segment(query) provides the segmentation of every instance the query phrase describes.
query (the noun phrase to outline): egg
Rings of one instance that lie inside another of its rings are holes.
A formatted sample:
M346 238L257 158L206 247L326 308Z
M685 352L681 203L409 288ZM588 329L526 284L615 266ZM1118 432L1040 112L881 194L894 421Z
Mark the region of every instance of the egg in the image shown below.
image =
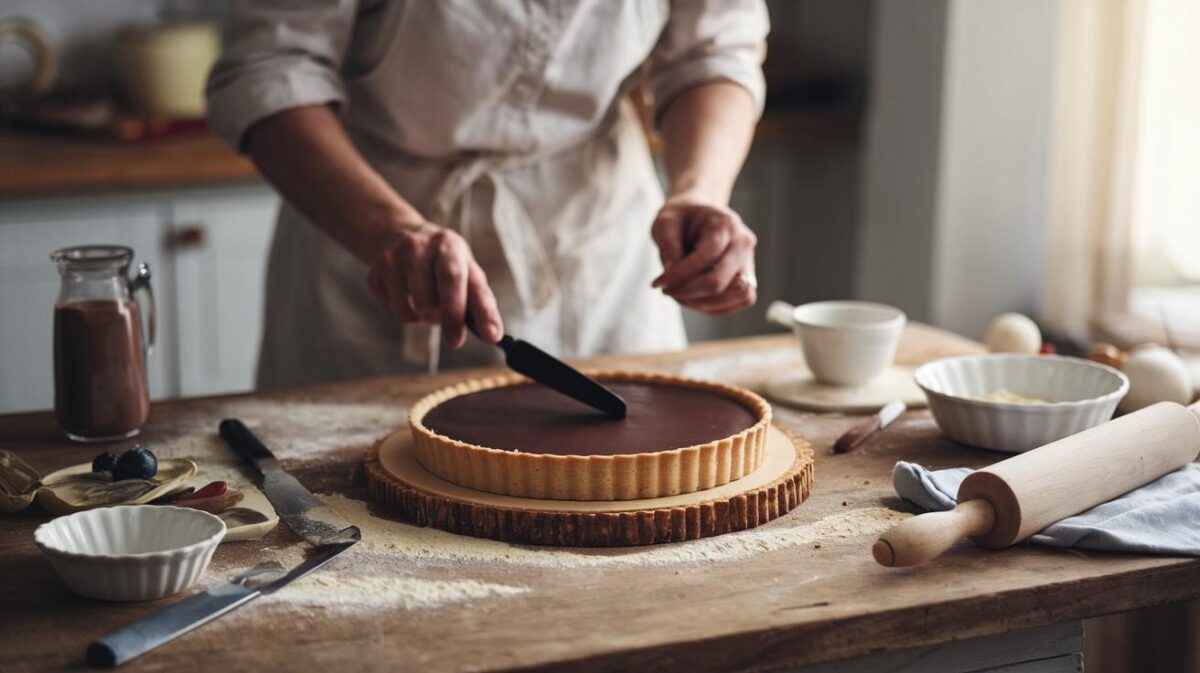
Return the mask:
M1190 403L1193 393L1190 376L1185 364L1179 356L1169 349L1153 344L1145 344L1132 350L1122 369L1131 382L1129 392L1119 404L1119 411L1126 413L1163 401L1172 401L1185 404Z
M1015 313L1005 313L993 319L986 331L984 341L989 352L998 353L1038 354L1042 345L1042 338L1039 328L1033 320L1023 314Z

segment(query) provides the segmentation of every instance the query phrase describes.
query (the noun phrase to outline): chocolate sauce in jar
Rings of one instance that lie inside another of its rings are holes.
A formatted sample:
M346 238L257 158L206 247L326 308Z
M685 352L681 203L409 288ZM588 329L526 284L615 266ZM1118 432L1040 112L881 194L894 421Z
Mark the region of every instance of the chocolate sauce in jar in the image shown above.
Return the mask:
M130 300L108 299L82 299L58 303L54 309L55 409L60 427L74 440L101 441L128 437L138 433L149 417L149 403L141 322L137 304Z

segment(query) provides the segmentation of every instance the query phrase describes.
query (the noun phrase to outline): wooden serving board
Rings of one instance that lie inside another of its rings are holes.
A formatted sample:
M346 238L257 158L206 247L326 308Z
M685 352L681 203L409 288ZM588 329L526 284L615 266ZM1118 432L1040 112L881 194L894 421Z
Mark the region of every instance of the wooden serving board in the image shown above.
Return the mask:
M765 456L759 469L743 478L715 488L663 498L616 501L576 501L532 499L481 492L447 482L427 472L415 459L410 432L406 427L377 442L368 451L364 460L369 498L410 522L455 533L525 544L569 546L631 546L683 541L753 528L787 513L809 497L813 480L813 451L806 439L772 426L768 432Z

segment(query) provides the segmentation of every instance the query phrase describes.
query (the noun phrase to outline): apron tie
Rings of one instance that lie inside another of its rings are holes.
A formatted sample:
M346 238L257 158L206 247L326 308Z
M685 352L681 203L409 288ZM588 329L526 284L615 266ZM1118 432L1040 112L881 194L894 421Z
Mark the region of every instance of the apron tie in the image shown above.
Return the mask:
M472 242L472 193L478 186L489 185L492 191L491 220L512 280L513 286L523 316L529 316L545 308L558 291L558 282L551 258L547 253L538 230L522 204L502 176L504 170L530 161L526 156L506 159L482 157L459 163L448 173L434 199L431 220L462 235L470 246ZM421 323L405 325L403 354L408 363L427 368L431 373L436 371L440 349L440 326Z

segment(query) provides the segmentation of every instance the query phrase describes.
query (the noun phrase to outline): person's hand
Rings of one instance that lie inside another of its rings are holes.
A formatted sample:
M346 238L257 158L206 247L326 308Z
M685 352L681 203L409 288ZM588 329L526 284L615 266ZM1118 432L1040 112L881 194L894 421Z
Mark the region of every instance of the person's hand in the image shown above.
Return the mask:
M457 233L427 222L404 223L388 236L369 266L368 285L375 298L401 322L427 322L441 325L445 343L457 350L466 340L465 320L468 315L472 318L479 336L490 343L497 343L503 335L502 320L484 272L475 260L465 240Z
M756 300L757 281L755 275L754 254L757 238L736 213L724 206L706 204L688 199L670 199L659 212L652 228L652 236L659 249L664 272L653 281L652 285L685 306L714 315L726 315L751 306Z

